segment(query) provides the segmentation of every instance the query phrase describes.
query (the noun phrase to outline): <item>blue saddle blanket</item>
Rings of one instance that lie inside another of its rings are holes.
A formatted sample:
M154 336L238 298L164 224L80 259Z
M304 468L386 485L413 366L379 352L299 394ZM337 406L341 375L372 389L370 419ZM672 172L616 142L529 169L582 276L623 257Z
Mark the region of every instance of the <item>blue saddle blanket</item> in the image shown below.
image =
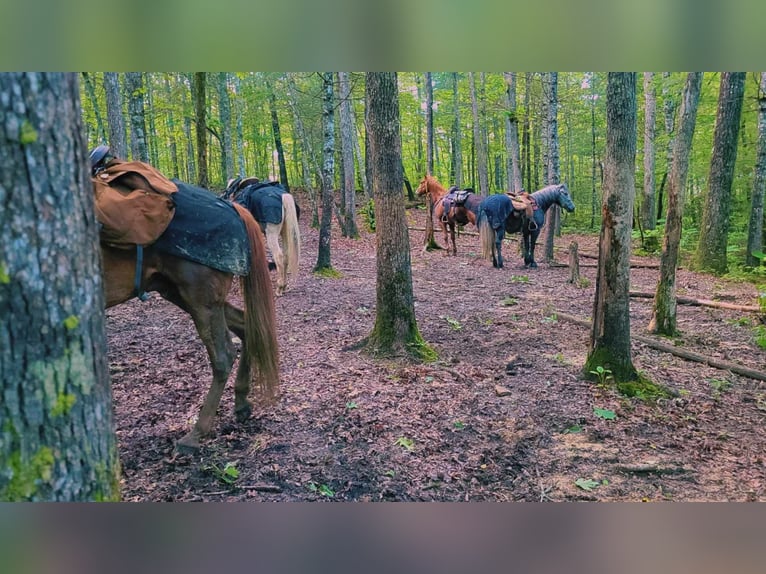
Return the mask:
M250 267L250 248L244 223L233 206L209 191L173 179L179 190L172 196L176 206L174 216L166 230L152 246L160 251L192 261L218 270L236 275L248 275Z
M249 185L239 192L236 198L236 202L247 208L253 216L262 226L267 223L278 224L282 222L283 212L282 195L288 192L278 183L276 182L261 182Z

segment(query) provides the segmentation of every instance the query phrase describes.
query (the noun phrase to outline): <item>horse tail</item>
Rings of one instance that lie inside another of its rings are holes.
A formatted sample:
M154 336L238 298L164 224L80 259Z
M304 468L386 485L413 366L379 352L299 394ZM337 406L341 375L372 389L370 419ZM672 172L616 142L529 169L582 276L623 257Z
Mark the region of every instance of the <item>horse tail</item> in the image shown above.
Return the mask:
M300 257L300 241L301 243L300 231L298 223L296 205L293 196L288 193L282 194L283 216L283 221L281 230L281 234L284 247L287 273L293 276L297 275Z
M490 223L486 213L483 209L480 209L477 224L479 230L480 240L482 251L482 258L490 260L491 261L495 246L495 232Z
M237 203L232 203L245 225L249 241L251 257L249 274L241 278L244 303L245 339L240 360L256 379L259 389L267 400L273 399L277 393L279 385L279 362L274 299L265 248L259 227L248 210Z

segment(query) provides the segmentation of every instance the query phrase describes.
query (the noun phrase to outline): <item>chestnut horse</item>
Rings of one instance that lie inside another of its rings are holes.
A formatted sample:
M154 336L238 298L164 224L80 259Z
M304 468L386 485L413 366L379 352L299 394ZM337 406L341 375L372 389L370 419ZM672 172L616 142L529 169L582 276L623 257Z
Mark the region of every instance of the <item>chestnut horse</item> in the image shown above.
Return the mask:
M444 241L448 254L456 255L455 232L456 225L476 224L479 207L483 198L469 189L461 191L468 192L460 194L457 190L446 190L432 175L426 175L421 181L416 191L418 195L430 197L434 216L440 223L444 236Z
M234 275L166 253L151 246L143 248L142 261L138 271L136 251L101 244L106 307L118 305L145 291L156 291L165 299L187 312L192 318L200 338L206 347L213 373L213 379L194 427L176 444L180 451L199 448L199 440L210 433L218 405L236 356L229 330L242 340L242 348L234 386L236 418L241 422L250 416L252 407L248 399L251 379L257 377L260 389L267 400L274 398L279 387L278 354L274 300L266 257L266 252L258 225L246 209L234 204L246 230L249 247L249 273L241 278L244 311L226 301ZM228 237L219 237L220 242L226 242Z

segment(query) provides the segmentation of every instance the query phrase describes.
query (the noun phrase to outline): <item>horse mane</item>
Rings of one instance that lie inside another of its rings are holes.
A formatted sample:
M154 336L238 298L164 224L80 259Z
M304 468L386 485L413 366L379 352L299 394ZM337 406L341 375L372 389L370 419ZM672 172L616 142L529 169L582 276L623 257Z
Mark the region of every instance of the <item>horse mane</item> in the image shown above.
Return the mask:
M433 196L435 192L441 196L447 194L447 190L443 187L435 177L430 174L426 174L420 183L417 189L418 195L423 195L430 194ZM430 189L429 186L432 186L438 188L436 190ZM420 191L422 187L423 191Z

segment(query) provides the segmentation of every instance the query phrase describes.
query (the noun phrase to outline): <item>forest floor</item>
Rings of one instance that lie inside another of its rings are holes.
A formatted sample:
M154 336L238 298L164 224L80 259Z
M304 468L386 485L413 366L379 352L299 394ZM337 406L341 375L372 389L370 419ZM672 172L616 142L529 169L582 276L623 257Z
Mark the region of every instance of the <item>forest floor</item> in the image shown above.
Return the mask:
M369 334L375 318L375 236L364 231L360 240L341 239L333 221L332 265L343 275L335 280L313 276L319 232L307 227L304 216L301 272L277 304L282 394L276 407L256 407L253 418L241 425L234 420L232 381L226 388L213 435L194 456L174 454L174 444L192 425L212 377L206 353L188 316L155 294L145 304L135 300L107 311L109 354L122 473L122 496L125 501L573 501L766 501L766 384L633 343L633 363L644 375L676 392L677 397L648 401L621 396L609 385L586 381L581 375L590 336L589 329L557 318L557 312L588 319L592 312L596 268L581 267L582 284L568 284L569 269L541 264L538 270L523 269L515 240L505 242L506 268L497 270L479 256L478 236L460 235L457 258L422 250L423 231L410 231L415 306L420 332L438 353L438 361L426 364L374 360L360 351L343 350ZM754 343L758 315L729 310L678 305L678 347L766 371L766 353ZM679 295L757 306L757 287L680 269L677 283ZM558 261L566 262L569 242L577 240L581 253L597 253L597 236L566 234L556 240ZM630 299L632 332L645 334L651 311L651 299ZM655 291L657 269L631 269L631 290ZM409 226L422 229L426 212L414 208L408 211Z

